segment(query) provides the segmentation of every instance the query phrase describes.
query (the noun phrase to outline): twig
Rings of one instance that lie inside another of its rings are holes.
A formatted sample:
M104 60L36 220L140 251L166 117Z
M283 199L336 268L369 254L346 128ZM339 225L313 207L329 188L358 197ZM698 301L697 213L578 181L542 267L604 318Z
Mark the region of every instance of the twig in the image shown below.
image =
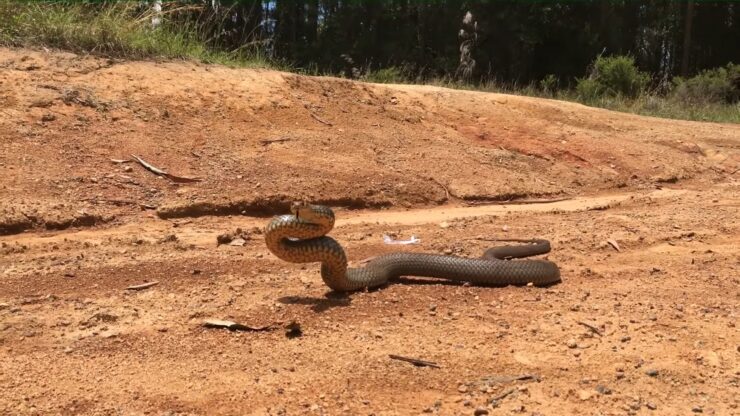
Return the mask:
M447 187L439 181L432 177L430 177L431 180L443 188L446 194L446 200L450 201L450 193Z
M621 252L621 249L619 245L616 241L612 239L608 239L607 242L608 243L618 252Z
M573 199L573 197L563 197L561 198L546 199L526 200L519 200L497 201L465 201L466 205L514 205L537 204L543 204L559 202Z
M265 146L272 143L285 142L290 141L293 139L291 138L276 138L274 139L269 139L261 140L260 143L264 146Z
M594 333L598 335L598 336L602 336L602 334L600 330L595 326L585 322L581 321L577 321L577 323L586 327Z
M157 175L166 177L167 178L174 182L183 183L198 182L202 180L198 178L194 178L182 177L170 174L155 166L145 161L139 157L135 155L131 155L132 157L148 170Z
M311 112L310 113L310 114L313 118L321 123L329 126L333 126L333 124L320 118L315 114Z
M80 200L84 202L99 203L108 203L112 205L120 206L125 205L131 205L136 206L141 204L134 201L125 200L111 199L86 198Z
M492 238L480 237L475 237L467 240L471 240L485 241L498 242L511 242L528 243L532 244L542 242L542 240L538 239L513 239L515 238L507 239Z
M231 321L214 319L207 319L203 324L204 327L211 328L223 328L228 329L234 331L265 331L273 329L272 325L255 327L242 324Z
M128 290L135 290L133 291L143 290L154 286L158 284L160 282L156 281L145 283L143 284L130 286L125 289Z
M400 356L399 355L389 354L389 358L398 360L410 363L416 366L424 367L441 368L437 363L431 362L418 359Z
M515 392L517 390L514 388L512 388L498 395L491 398L490 401L491 403L496 402L505 398L509 395Z
M486 382L493 383L508 383L513 381L534 380L539 380L540 376L533 374L525 374L517 376L497 376L499 377L493 376L485 377L481 380Z

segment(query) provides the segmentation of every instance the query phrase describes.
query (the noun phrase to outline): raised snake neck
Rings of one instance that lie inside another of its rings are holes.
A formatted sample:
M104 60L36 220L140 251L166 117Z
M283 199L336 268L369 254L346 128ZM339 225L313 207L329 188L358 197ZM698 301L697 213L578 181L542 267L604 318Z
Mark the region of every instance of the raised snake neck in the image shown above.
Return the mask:
M555 263L545 260L503 260L509 258L525 257L550 252L550 243L545 240L515 240L533 243L528 245L495 247L487 250L481 258L475 259L444 255L400 252L383 255L375 258L361 268L348 268L346 255L339 242L325 235L334 227L335 216L330 207L300 203L292 206L293 215L276 216L265 228L265 239L268 249L279 258L285 261L296 263L321 262L321 276L326 284L335 291L351 291L385 285L389 280L404 276L433 277L496 286L533 284L539 286L554 284L560 281L560 271Z

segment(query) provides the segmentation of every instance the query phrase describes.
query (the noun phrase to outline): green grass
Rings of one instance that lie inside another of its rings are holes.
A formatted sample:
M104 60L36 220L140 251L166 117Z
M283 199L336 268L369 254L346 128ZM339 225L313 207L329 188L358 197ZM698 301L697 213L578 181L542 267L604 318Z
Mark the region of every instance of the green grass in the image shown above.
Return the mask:
M587 100L579 100L573 97L573 101L578 101L588 105L617 111L664 118L674 119L728 123L740 123L740 103L715 103L709 102L690 104L671 97L664 97L657 95L644 94L634 99L626 99L622 97L604 97Z
M450 78L438 78L416 82L407 78L403 81L398 78L398 71L372 71L362 79L369 82L386 83L412 83L426 85L432 85L454 89L490 92L577 102L588 106L641 115L673 119L727 123L740 123L740 103L694 102L686 102L678 97L670 95L664 96L654 93L644 92L633 99L622 95L611 96L607 95L588 98L583 98L576 90L562 89L554 91L544 90L540 87L533 85L524 85L500 84L496 82L487 82L480 84L473 84L461 82Z
M28 1L9 0L0 0L0 44L7 46L30 47L47 47L120 58L133 59L155 58L176 59L191 59L204 62L243 67L279 67L278 63L270 61L258 50L223 51L208 46L196 23L168 24L166 19L156 29L151 26L151 13L147 8L139 9L136 2Z

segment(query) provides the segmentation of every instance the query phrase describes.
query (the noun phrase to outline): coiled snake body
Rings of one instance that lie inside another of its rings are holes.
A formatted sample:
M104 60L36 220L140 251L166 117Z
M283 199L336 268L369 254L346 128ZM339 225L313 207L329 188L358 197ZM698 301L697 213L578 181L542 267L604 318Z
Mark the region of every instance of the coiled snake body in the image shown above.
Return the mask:
M560 273L556 264L545 260L528 260L510 261L506 259L530 256L550 252L550 243L545 240L522 240L533 244L517 246L505 246L488 249L481 258L475 259L444 255L399 252L379 256L370 261L365 267L352 269L348 268L346 255L339 242L325 235L333 228L335 219L333 211L326 206L297 203L292 206L293 215L283 215L274 218L265 228L265 239L268 249L279 258L285 261L296 263L321 262L321 276L325 283L334 291L351 291L385 285L389 280L403 276L431 277L491 285L521 285L532 283L539 286L552 284L560 281Z

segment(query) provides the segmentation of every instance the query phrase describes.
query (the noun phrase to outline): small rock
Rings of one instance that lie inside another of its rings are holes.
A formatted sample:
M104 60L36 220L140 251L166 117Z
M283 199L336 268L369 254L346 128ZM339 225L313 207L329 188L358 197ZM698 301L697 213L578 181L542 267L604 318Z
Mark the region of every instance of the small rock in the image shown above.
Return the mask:
M629 336L624 336L619 340L622 342L627 342L631 340L631 337Z
M41 119L42 122L48 122L56 120L57 116L51 113L47 113L43 115Z
M592 392L585 390L581 390L578 392L578 396L580 400L585 401L591 398L593 394L592 393Z
M609 388L603 385L597 385L595 388L595 390L599 393L603 395L608 395L612 394L612 390Z
M649 369L645 371L645 374L651 377L655 377L659 375L659 374L658 370L654 369Z
M133 168L130 166L126 166L122 169L126 172L132 172Z
M503 227L502 225L502 231L506 232L509 231L510 227L508 225L504 225Z
M445 229L450 227L450 224L449 223L445 221L446 222L442 222L438 225L442 228Z
M652 402L647 402L646 405L647 408L651 410L656 410L657 408L657 406Z
M233 235L229 233L224 233L226 234L221 234L217 236L217 245L228 244L235 239Z
M474 412L474 416L484 416L489 414L489 412L486 408L482 407L477 407Z
M577 344L576 340L572 339L569 339L566 343L567 347L572 349L577 348L578 344Z
M468 391L468 387L464 384L462 384L458 386L458 391L461 393L466 393Z
M286 325L286 332L285 334L287 338L297 338L302 336L303 334L301 327L299 323L295 321L293 321Z
M695 406L690 410L695 413L703 413L703 408L699 406Z

